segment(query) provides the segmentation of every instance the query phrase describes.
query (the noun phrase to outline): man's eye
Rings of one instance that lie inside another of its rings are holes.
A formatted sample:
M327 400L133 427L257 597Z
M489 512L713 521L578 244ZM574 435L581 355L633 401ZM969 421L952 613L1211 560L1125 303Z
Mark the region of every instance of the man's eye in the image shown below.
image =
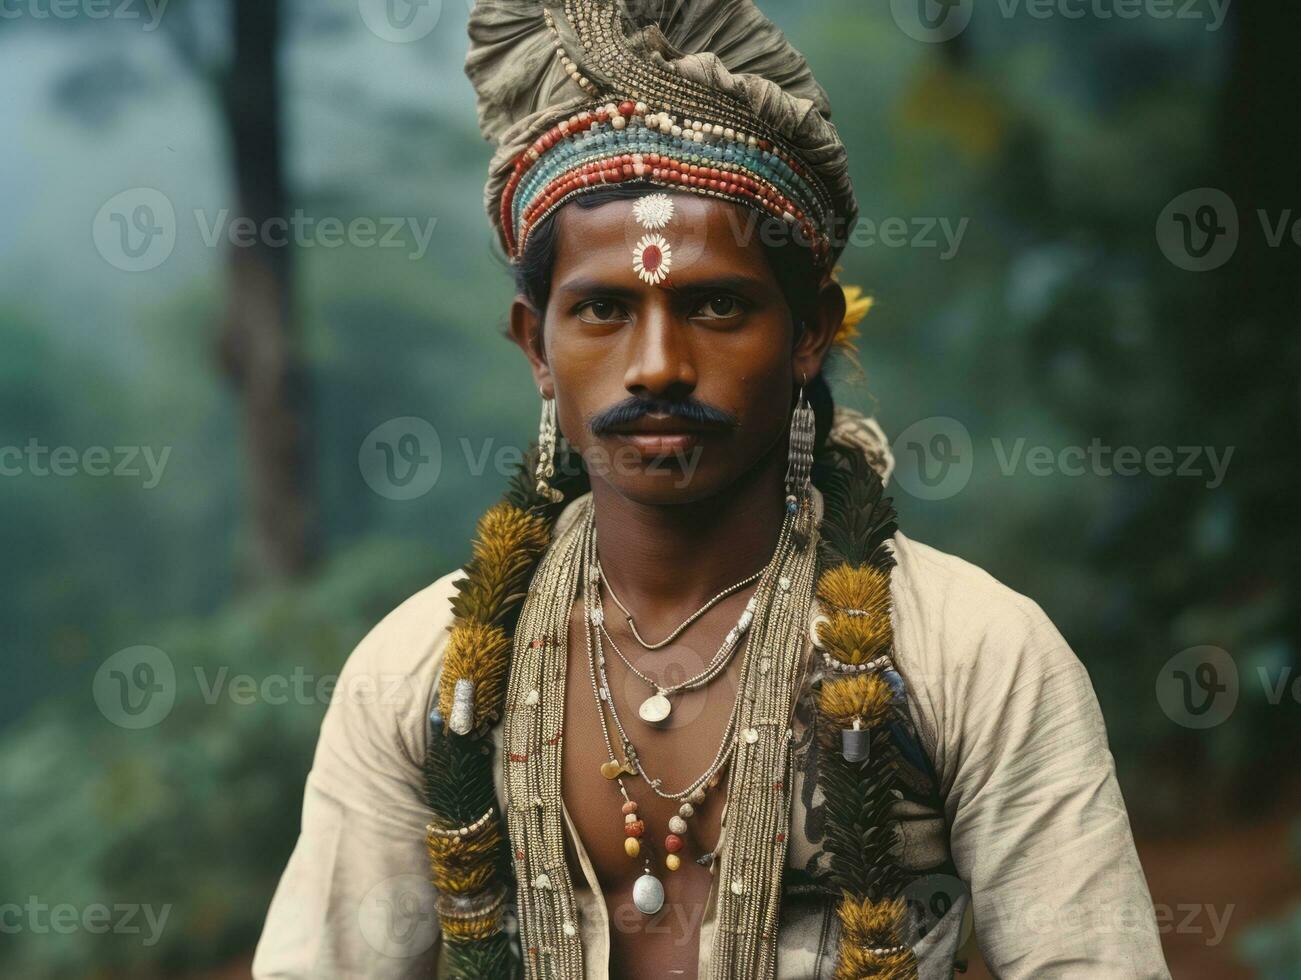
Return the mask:
M743 311L743 307L740 301L734 297L726 295L718 295L707 300L699 309L697 316L709 319L729 319L740 315Z
M583 304L578 311L579 318L587 322L593 322L597 323L617 321L626 318L626 313L618 303L607 300L594 300Z

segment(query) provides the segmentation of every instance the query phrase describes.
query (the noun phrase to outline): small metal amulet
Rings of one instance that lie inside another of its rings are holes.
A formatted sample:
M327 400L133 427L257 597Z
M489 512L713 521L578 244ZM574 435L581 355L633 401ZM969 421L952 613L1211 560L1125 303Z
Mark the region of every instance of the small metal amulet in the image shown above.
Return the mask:
M842 755L846 762L856 763L868 760L870 756L870 731L865 729L842 729Z

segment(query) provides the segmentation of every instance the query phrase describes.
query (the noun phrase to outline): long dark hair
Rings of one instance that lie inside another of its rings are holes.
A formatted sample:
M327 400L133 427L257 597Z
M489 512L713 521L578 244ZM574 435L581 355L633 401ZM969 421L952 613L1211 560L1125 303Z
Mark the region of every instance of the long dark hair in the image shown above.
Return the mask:
M821 280L809 245L790 233L778 218L764 216L756 235L796 325L796 337L817 314ZM557 224L554 213L531 230L524 253L514 267L516 289L539 311L544 311L549 300L557 239ZM835 404L824 371L805 385L805 395L814 409L816 420L816 449L821 449L829 435ZM635 198L660 189L646 181L632 181L601 188L576 197L571 203L588 210L613 201Z

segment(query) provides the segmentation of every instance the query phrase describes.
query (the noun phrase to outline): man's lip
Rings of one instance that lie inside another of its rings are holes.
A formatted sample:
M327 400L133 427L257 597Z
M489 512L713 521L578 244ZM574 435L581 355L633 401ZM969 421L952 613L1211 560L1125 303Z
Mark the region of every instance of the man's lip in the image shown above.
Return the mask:
M615 434L617 438L630 445L646 456L662 456L689 451L699 444L701 437L700 432L628 432Z
M715 430L711 427L687 421L670 415L647 415L638 420L613 427L609 434L624 436L690 436L697 437Z

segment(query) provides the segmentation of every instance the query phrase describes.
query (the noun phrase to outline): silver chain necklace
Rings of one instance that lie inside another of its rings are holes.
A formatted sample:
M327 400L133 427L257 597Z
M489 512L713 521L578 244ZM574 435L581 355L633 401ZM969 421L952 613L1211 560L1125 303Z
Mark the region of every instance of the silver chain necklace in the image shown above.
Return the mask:
M662 640L654 643L647 642L640 634L636 626L633 615L626 605L621 601L608 577L602 576L602 580L613 602L623 613L634 639L647 651L657 651L669 645L688 628L720 602L746 587L758 581L764 570L760 570L722 591L708 601Z
M757 593L750 599L735 625L730 629L716 653L699 673L675 685L663 685L638 669L621 650L606 626L604 612L600 596L599 568L592 589L593 596L592 623L598 629L618 657L633 675L651 688L651 695L642 702L638 710L641 719L650 725L660 725L666 722L673 710L669 696L706 686L726 669L740 646L740 641L751 625L757 604Z

